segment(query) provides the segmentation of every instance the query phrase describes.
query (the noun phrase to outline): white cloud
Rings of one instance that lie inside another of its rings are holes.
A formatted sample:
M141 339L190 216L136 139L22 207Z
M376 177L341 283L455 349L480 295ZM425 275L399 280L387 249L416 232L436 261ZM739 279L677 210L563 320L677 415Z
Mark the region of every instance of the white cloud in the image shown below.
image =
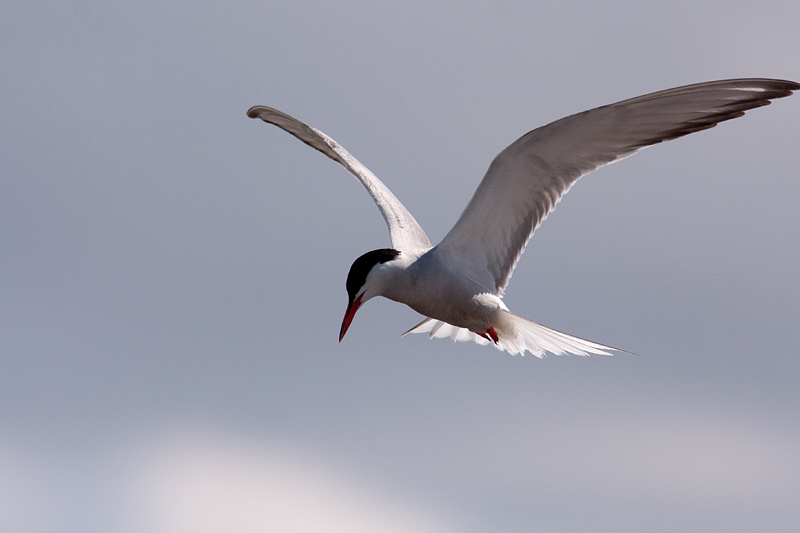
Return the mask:
M436 533L450 530L425 513L393 500L390 495L376 492L365 483L359 483L312 454L274 443L237 440L212 436L207 433L185 433L157 440L147 448L135 465L134 488L129 508L130 522L136 529L166 533L235 531L239 532L272 531L299 533L324 531L328 533L391 532L411 531Z

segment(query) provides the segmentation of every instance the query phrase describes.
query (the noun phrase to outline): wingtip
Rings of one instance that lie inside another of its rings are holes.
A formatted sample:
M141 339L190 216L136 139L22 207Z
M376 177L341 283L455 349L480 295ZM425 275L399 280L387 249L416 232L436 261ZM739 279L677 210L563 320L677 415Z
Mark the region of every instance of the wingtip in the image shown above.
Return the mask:
M265 107L260 105L258 105L251 107L247 112L247 116L250 118L259 118L260 116L260 111Z
M785 90L792 91L796 91L800 90L800 83L790 80L777 80L777 81L782 83L784 91Z

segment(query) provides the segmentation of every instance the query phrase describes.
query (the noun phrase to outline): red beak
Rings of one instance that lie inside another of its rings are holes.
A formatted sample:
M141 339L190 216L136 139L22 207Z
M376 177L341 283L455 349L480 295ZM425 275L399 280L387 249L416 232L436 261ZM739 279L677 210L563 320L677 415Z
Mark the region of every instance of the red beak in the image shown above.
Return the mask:
M362 303L362 294L357 297L347 308L340 331L339 342L341 342L347 331L357 311Z

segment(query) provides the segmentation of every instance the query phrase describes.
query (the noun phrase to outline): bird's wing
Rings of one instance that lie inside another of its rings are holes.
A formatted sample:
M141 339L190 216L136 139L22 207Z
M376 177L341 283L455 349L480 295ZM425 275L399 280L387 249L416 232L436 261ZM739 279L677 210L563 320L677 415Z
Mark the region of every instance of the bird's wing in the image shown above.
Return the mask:
M785 97L800 89L800 84L789 81L765 79L737 79L696 84L649 94L567 117L527 133L504 150L494 159L471 200L455 225L439 245L440 251L451 256L461 264L468 262L474 271L469 273L475 279L480 279L500 296L507 285L516 263L533 233L560 199L580 177L600 167L632 155L642 148L712 127L720 122L742 116L746 110L769 104L771 99Z
M388 226L393 247L399 251L426 249L431 247L430 241L418 223L402 204L378 178L338 143L322 132L280 111L264 106L253 106L246 114L251 118L259 118L266 122L277 126L340 164L364 185L380 210Z

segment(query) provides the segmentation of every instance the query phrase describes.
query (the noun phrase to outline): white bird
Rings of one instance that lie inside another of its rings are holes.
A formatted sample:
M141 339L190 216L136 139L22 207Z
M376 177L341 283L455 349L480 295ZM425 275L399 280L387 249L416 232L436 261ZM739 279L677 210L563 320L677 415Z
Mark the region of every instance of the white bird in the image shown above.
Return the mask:
M360 306L378 295L407 305L427 318L407 332L429 332L431 338L449 336L457 341L470 340L486 345L491 340L497 348L515 354L529 352L541 358L545 353L586 355L593 354L611 355L617 349L556 331L510 312L502 300L503 293L530 237L569 188L583 175L627 157L648 146L714 127L717 123L742 116L746 110L770 104L770 100L791 95L800 85L791 81L767 79L734 79L690 85L653 93L566 117L527 133L496 156L457 223L437 246L433 247L420 225L381 181L334 140L323 133L278 110L262 106L251 107L247 115L274 124L342 165L366 187L388 224L392 248L373 250L356 259L349 272L346 284L349 300L340 332L340 343Z

